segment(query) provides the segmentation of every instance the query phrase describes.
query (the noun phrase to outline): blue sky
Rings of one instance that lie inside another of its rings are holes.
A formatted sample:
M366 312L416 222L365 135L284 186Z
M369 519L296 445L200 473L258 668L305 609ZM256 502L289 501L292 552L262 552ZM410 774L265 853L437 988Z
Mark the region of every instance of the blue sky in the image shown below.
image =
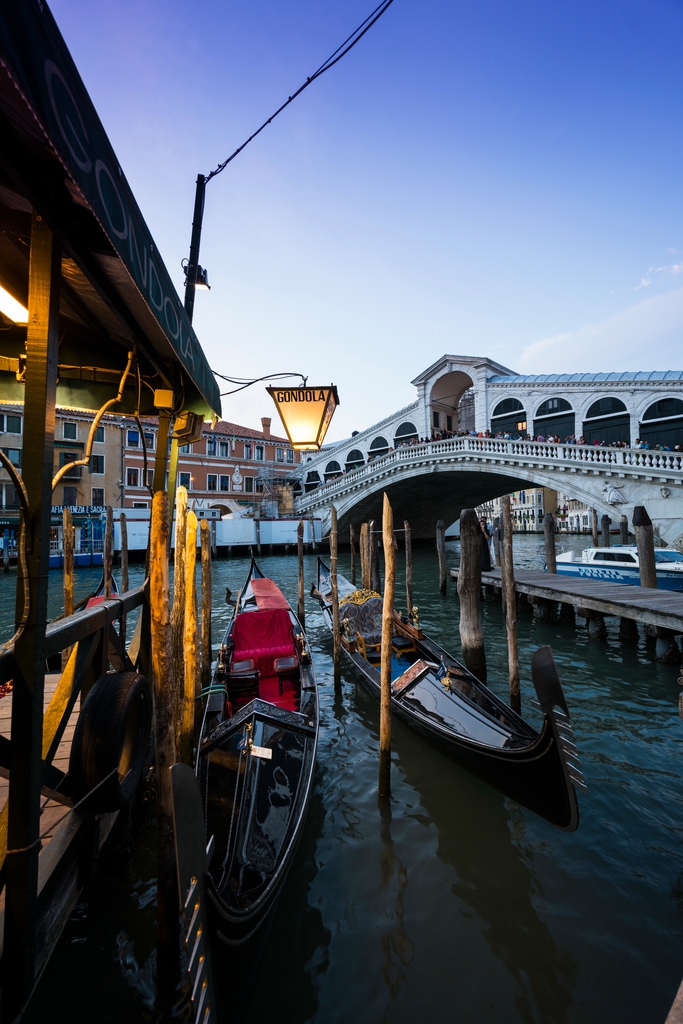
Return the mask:
M194 325L213 368L244 377L291 369L308 374L312 383L338 383L341 401L328 438L341 438L376 421L415 398L409 381L444 352L487 355L520 372L680 368L683 364L683 61L683 5L672 0L536 2L398 0L349 55L298 99L208 187L201 256L213 290L197 294ZM207 172L239 145L368 14L374 1L272 0L206 0L192 4L168 0L52 0L51 6L169 269L182 293L180 261L188 252L196 173ZM259 386L224 401L224 418L255 427L273 406Z

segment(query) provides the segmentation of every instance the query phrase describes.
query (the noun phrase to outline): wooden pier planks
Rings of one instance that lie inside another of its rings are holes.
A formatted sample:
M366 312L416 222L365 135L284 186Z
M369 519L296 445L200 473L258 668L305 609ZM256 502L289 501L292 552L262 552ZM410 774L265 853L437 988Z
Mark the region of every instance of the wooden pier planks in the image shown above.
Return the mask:
M641 587L558 575L536 570L526 570L515 568L515 587L517 592L552 601L578 606L603 615L621 617L669 629L679 633L683 632L683 593ZM482 573L482 584L501 587L501 569L496 568L488 573ZM453 567L450 571L451 580L456 581L460 571Z

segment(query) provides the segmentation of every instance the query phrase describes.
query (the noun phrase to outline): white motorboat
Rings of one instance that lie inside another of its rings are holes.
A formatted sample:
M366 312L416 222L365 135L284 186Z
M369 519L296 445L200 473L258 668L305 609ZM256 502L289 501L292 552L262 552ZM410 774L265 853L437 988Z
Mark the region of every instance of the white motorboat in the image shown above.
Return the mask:
M612 547L590 547L580 552L565 552L557 556L557 574L568 576L593 579L640 586L640 578L638 551L635 545L616 545ZM671 548L655 548L655 557L658 588L664 590L683 591L683 554Z

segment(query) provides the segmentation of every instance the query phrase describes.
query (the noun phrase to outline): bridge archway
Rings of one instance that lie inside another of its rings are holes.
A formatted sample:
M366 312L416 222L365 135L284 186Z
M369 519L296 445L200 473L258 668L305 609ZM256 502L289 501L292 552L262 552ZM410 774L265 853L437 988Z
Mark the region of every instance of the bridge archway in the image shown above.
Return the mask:
M356 448L351 450L346 457L345 466L346 471L348 472L365 464L364 456L361 450Z
M468 374L461 370L453 370L439 377L432 387L429 400L431 412L431 418L430 429L438 431L456 431L460 429L466 429L466 424L461 422L464 418L462 414L470 411L460 408L461 400L465 394L473 388L473 379Z
M368 455L374 458L384 455L389 451L389 444L386 438L381 435L376 436L370 444Z
M567 400L560 397L552 397L542 402L535 412L533 423L533 436L541 435L545 437L558 435L563 442L567 436L575 435L575 414L571 405Z
M683 445L683 401L672 397L658 400L650 405L645 411L639 425L639 436L641 440L648 443L651 447L659 445L673 449L678 445Z
M527 415L521 401L515 398L507 398L497 403L493 410L490 425L491 432L495 437L499 434L507 434L511 437L525 437L527 432Z
M324 480L326 481L335 479L342 475L342 468L337 460L333 460L328 462L325 468L324 475Z
M630 442L630 416L626 406L621 399L611 396L606 396L595 401L587 410L584 418L582 431L586 444L592 444L597 440L599 444L604 440L608 445L618 441Z
M397 447L406 442L415 439L419 439L419 435L414 423L410 421L405 421L398 426L394 439L394 446Z

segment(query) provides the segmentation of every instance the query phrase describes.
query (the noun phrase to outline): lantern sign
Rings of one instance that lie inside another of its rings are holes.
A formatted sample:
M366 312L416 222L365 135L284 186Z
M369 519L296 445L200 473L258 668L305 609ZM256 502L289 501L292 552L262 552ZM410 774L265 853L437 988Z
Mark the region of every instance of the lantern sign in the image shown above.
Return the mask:
M307 386L278 388L269 387L266 389L273 399L290 442L294 450L320 450L330 422L339 401L336 385L325 387L311 387Z

